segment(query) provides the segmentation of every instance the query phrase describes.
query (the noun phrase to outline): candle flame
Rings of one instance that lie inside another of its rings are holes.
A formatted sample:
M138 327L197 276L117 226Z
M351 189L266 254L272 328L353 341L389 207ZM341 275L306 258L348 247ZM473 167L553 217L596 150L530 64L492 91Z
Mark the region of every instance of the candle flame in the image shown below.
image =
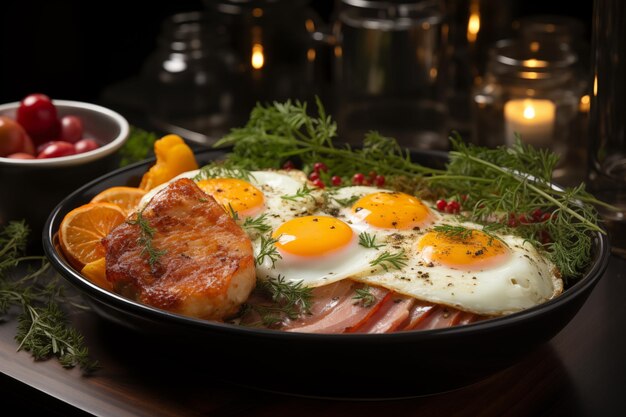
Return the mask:
M251 60L251 64L254 69L261 69L264 65L264 58L263 47L262 45L257 43L253 45L252 50Z
M476 41L478 33L480 30L480 24L481 24L480 20L479 5L478 1L472 1L470 8L470 14L468 22L467 31L467 38L469 43L472 43Z
M530 102L531 101L526 101L524 102L524 106L523 115L524 119L531 120L535 118L536 114L535 109Z

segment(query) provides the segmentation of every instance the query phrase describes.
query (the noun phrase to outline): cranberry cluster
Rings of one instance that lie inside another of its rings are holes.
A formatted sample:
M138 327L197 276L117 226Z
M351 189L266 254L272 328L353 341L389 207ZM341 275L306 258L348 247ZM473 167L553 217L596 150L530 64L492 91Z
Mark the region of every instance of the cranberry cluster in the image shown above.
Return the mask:
M385 182L385 176L376 174L376 171L370 171L367 177L362 173L359 172L354 174L351 181L353 185L374 185L378 187L384 186ZM322 179L321 173L328 173L328 168L326 164L322 162L316 162L313 166L313 171L309 174L308 178L313 184L315 186L319 188L325 188L326 185ZM343 181L342 177L336 175L330 176L330 184L336 187L342 185ZM295 165L292 161L288 161L283 164L283 169L288 170L294 169Z

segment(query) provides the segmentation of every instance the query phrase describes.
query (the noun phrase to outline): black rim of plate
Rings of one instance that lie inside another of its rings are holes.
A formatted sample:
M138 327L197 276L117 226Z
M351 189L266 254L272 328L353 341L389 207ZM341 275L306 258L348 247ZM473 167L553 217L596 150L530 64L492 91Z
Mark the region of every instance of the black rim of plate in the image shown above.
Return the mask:
M62 219L61 215L69 202L84 194L87 190L108 179L122 175L141 166L149 166L156 160L152 158L115 170L84 185L63 199L53 210L47 220L42 233L43 248L52 265L67 281L90 297L117 309L150 319L164 320L171 324L190 326L197 331L209 329L213 332L290 340L331 340L376 341L409 339L414 340L417 335L423 339L450 337L471 333L494 330L505 324L513 324L530 320L549 311L556 309L584 293L600 279L607 267L610 254L610 247L607 234L595 233L595 255L592 265L574 285L564 290L562 294L551 300L519 312L470 324L442 329L418 330L379 334L315 334L256 328L199 319L170 312L137 302L97 286L71 267L61 254L57 253L54 243L54 237ZM218 149L214 150L209 149L196 152L196 156L209 156L212 160L223 155L225 150ZM446 158L447 153L436 151L419 151L414 154L436 158Z

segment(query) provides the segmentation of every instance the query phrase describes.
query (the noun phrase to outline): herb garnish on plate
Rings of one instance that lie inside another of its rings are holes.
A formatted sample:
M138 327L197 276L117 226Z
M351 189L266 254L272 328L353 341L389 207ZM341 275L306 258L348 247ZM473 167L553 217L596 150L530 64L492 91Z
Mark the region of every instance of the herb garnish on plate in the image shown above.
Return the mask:
M591 258L592 232L604 232L598 223L598 216L594 205L606 205L587 192L583 184L577 187L562 189L552 185L552 174L559 158L549 151L536 149L517 140L513 146L490 149L465 143L458 135L451 138L449 161L445 169L437 169L423 166L412 161L408 150L403 150L395 140L373 131L367 134L361 148L335 144L338 137L337 125L325 111L321 102L317 100L317 115L310 114L306 103L288 101L269 105L258 104L253 110L246 126L234 129L217 143L215 147L232 146L232 150L223 163L230 168L237 167L250 170L279 169L287 161L300 161L305 172L310 172L316 162L323 161L332 174L348 179L356 172L367 172L371 170L386 176L389 187L407 189L415 193L429 191L431 195L453 197L463 201L463 209L459 214L459 219L485 224L485 231L497 230L522 236L544 251L566 279L578 278ZM535 213L543 214L535 221L525 221Z

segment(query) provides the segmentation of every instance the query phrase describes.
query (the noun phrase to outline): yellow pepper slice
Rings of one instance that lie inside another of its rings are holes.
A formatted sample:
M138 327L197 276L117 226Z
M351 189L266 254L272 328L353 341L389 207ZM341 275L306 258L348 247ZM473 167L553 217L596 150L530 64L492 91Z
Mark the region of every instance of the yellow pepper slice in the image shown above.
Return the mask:
M198 169L198 165L191 149L180 136L171 134L163 137L155 142L154 147L156 158L156 164L149 169L143 176L139 188L143 189L147 191L170 180L180 174L187 171Z

